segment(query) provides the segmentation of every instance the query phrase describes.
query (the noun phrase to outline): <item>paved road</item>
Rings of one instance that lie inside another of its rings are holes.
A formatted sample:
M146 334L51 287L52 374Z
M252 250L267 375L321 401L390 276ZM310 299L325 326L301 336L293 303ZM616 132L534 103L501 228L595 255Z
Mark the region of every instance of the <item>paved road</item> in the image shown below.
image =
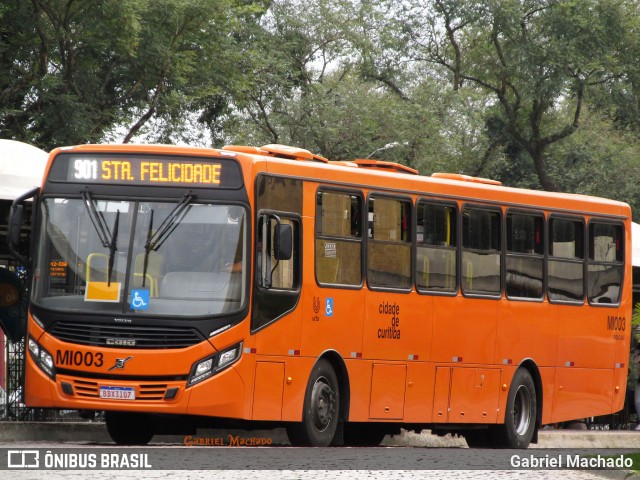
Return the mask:
M463 470L453 471L354 471L350 470L336 471L271 471L267 470L253 471L226 471L221 473L206 471L181 471L129 472L125 473L119 472L115 476L113 472L89 472L85 471L67 472L50 472L46 473L24 472L11 472L10 480L30 480L34 479L59 480L97 480L111 477L120 480L158 479L167 480L173 479L208 480L245 480L268 479L293 480L323 480L334 479L357 480L388 479L451 479L455 480L476 479L496 479L571 480L602 480L602 477L589 473L574 471L536 471L532 472L496 471L467 471Z
M123 457L128 457L146 455L145 462L154 468L146 470L37 470L15 469L0 471L0 477L16 480L56 480L113 478L124 479L209 479L224 480L301 479L326 480L332 478L362 480L400 478L412 479L419 478L545 479L594 480L605 478L624 479L628 470L573 470L513 468L513 455L521 462L533 458L549 462L560 457L565 465L569 456L590 459L597 455L623 457L629 450L599 449L556 449L498 450L469 449L460 447L440 448L397 447L357 448L228 447L186 447L182 445L126 448L103 444L36 442L2 442L0 446L0 468L6 468L9 450L39 451L39 462L44 463L45 454L67 462L70 455L84 455L85 460L93 455L99 467L101 455L114 456L121 462Z

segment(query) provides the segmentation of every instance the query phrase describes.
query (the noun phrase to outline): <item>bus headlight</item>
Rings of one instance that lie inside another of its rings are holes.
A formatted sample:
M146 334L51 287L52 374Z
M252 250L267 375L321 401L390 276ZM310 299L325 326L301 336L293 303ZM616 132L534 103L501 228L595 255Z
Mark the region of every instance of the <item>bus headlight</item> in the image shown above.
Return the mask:
M214 359L210 358L206 360L201 362L199 362L196 366L195 377L199 378L203 376L208 376L211 372L212 370L213 360Z
M55 364L52 355L31 337L28 338L28 349L33 361L37 364L40 369L48 375L51 379L55 379Z
M187 387L192 386L206 379L230 366L238 360L242 353L242 341L232 347L222 351L214 355L201 360L197 362L192 366L188 381L187 382Z
M217 370L221 370L232 363L238 358L239 354L239 348L234 347L233 349L227 350L219 354L217 364Z

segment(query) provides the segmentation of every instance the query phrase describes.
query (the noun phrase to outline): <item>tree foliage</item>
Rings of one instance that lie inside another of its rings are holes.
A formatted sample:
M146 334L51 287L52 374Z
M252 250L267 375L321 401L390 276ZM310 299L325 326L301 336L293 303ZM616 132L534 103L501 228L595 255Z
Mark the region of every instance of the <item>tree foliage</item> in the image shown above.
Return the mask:
M233 33L242 31L242 21L249 21L267 6L231 0L33 0L13 2L6 6L0 19L0 106L0 136L28 142L47 149L60 145L100 141L115 125L125 129L124 142L129 141L151 118L163 118L170 121L180 117L193 106L219 93L239 72L231 67L240 51Z
M99 0L18 0L0 4L0 137L25 141L47 149L66 144L109 141L186 142L206 145L286 143L298 145L333 159L378 157L410 165L424 174L445 170L495 178L509 185L605 195L640 206L635 186L640 179L640 14L638 0L380 0Z
M635 66L628 63L627 52L637 44L635 5L620 1L581 0L577 1L519 0L494 1L474 0L437 0L433 2L412 2L410 8L400 7L389 25L404 35L407 47L397 52L399 56L430 64L434 70L446 74L453 90L460 91L467 85L486 94L487 101L494 102L495 108L491 109L491 128L489 145L493 148L497 141L521 148L531 159L540 184L546 190L558 190L558 182L551 177L547 168L547 155L550 146L571 136L579 129L585 101L592 91L621 80ZM385 69L379 76L388 76Z

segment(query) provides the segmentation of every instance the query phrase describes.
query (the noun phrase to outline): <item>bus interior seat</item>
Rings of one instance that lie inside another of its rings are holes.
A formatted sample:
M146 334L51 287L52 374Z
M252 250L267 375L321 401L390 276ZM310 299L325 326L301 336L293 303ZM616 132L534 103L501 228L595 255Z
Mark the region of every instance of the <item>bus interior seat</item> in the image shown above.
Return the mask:
M319 269L322 273L322 277L321 281L327 283L334 284L339 283L340 261L339 257L321 257L320 262Z
M463 279L466 283L464 285L466 289L471 290L473 289L473 275L474 265L472 261L468 259L463 259Z
M444 286L448 289L454 289L456 282L456 258L455 251L448 250L445 254L444 262L446 267L444 267L445 273Z
M449 250L426 248L421 261L419 256L417 261L422 264L422 269L417 270L422 282L421 287L428 288L450 290L455 289L456 273L456 262L455 253Z
M145 281L145 285L149 287L151 297L157 297L159 293L159 279L162 275L164 267L164 256L154 251L149 252L146 273L146 277L148 284ZM136 283L142 285L142 278L144 270L144 262L145 254L143 253L136 256L134 264L134 275L137 279Z
M109 256L107 254L94 252L89 254L87 257L86 266L86 283L100 281L105 282L107 281L108 261Z
M430 262L429 257L425 255L423 259L422 271L423 281L423 286L428 287L426 288L431 287L429 280L430 276Z

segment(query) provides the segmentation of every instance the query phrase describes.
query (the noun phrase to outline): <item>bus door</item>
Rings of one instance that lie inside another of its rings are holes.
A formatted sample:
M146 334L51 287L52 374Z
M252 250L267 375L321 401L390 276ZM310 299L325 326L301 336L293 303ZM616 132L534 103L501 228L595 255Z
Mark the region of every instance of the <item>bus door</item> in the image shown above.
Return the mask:
M298 367L300 355L301 310L297 308L301 292L302 254L302 220L301 216L302 182L294 179L279 178L268 175L260 175L257 180L254 283L251 329L253 336L251 343L257 355L254 382L252 416L253 420L286 420L282 415L296 410L288 406L296 389L285 389L285 377L301 378L300 374L294 374L292 370ZM281 210L284 205L288 210Z

